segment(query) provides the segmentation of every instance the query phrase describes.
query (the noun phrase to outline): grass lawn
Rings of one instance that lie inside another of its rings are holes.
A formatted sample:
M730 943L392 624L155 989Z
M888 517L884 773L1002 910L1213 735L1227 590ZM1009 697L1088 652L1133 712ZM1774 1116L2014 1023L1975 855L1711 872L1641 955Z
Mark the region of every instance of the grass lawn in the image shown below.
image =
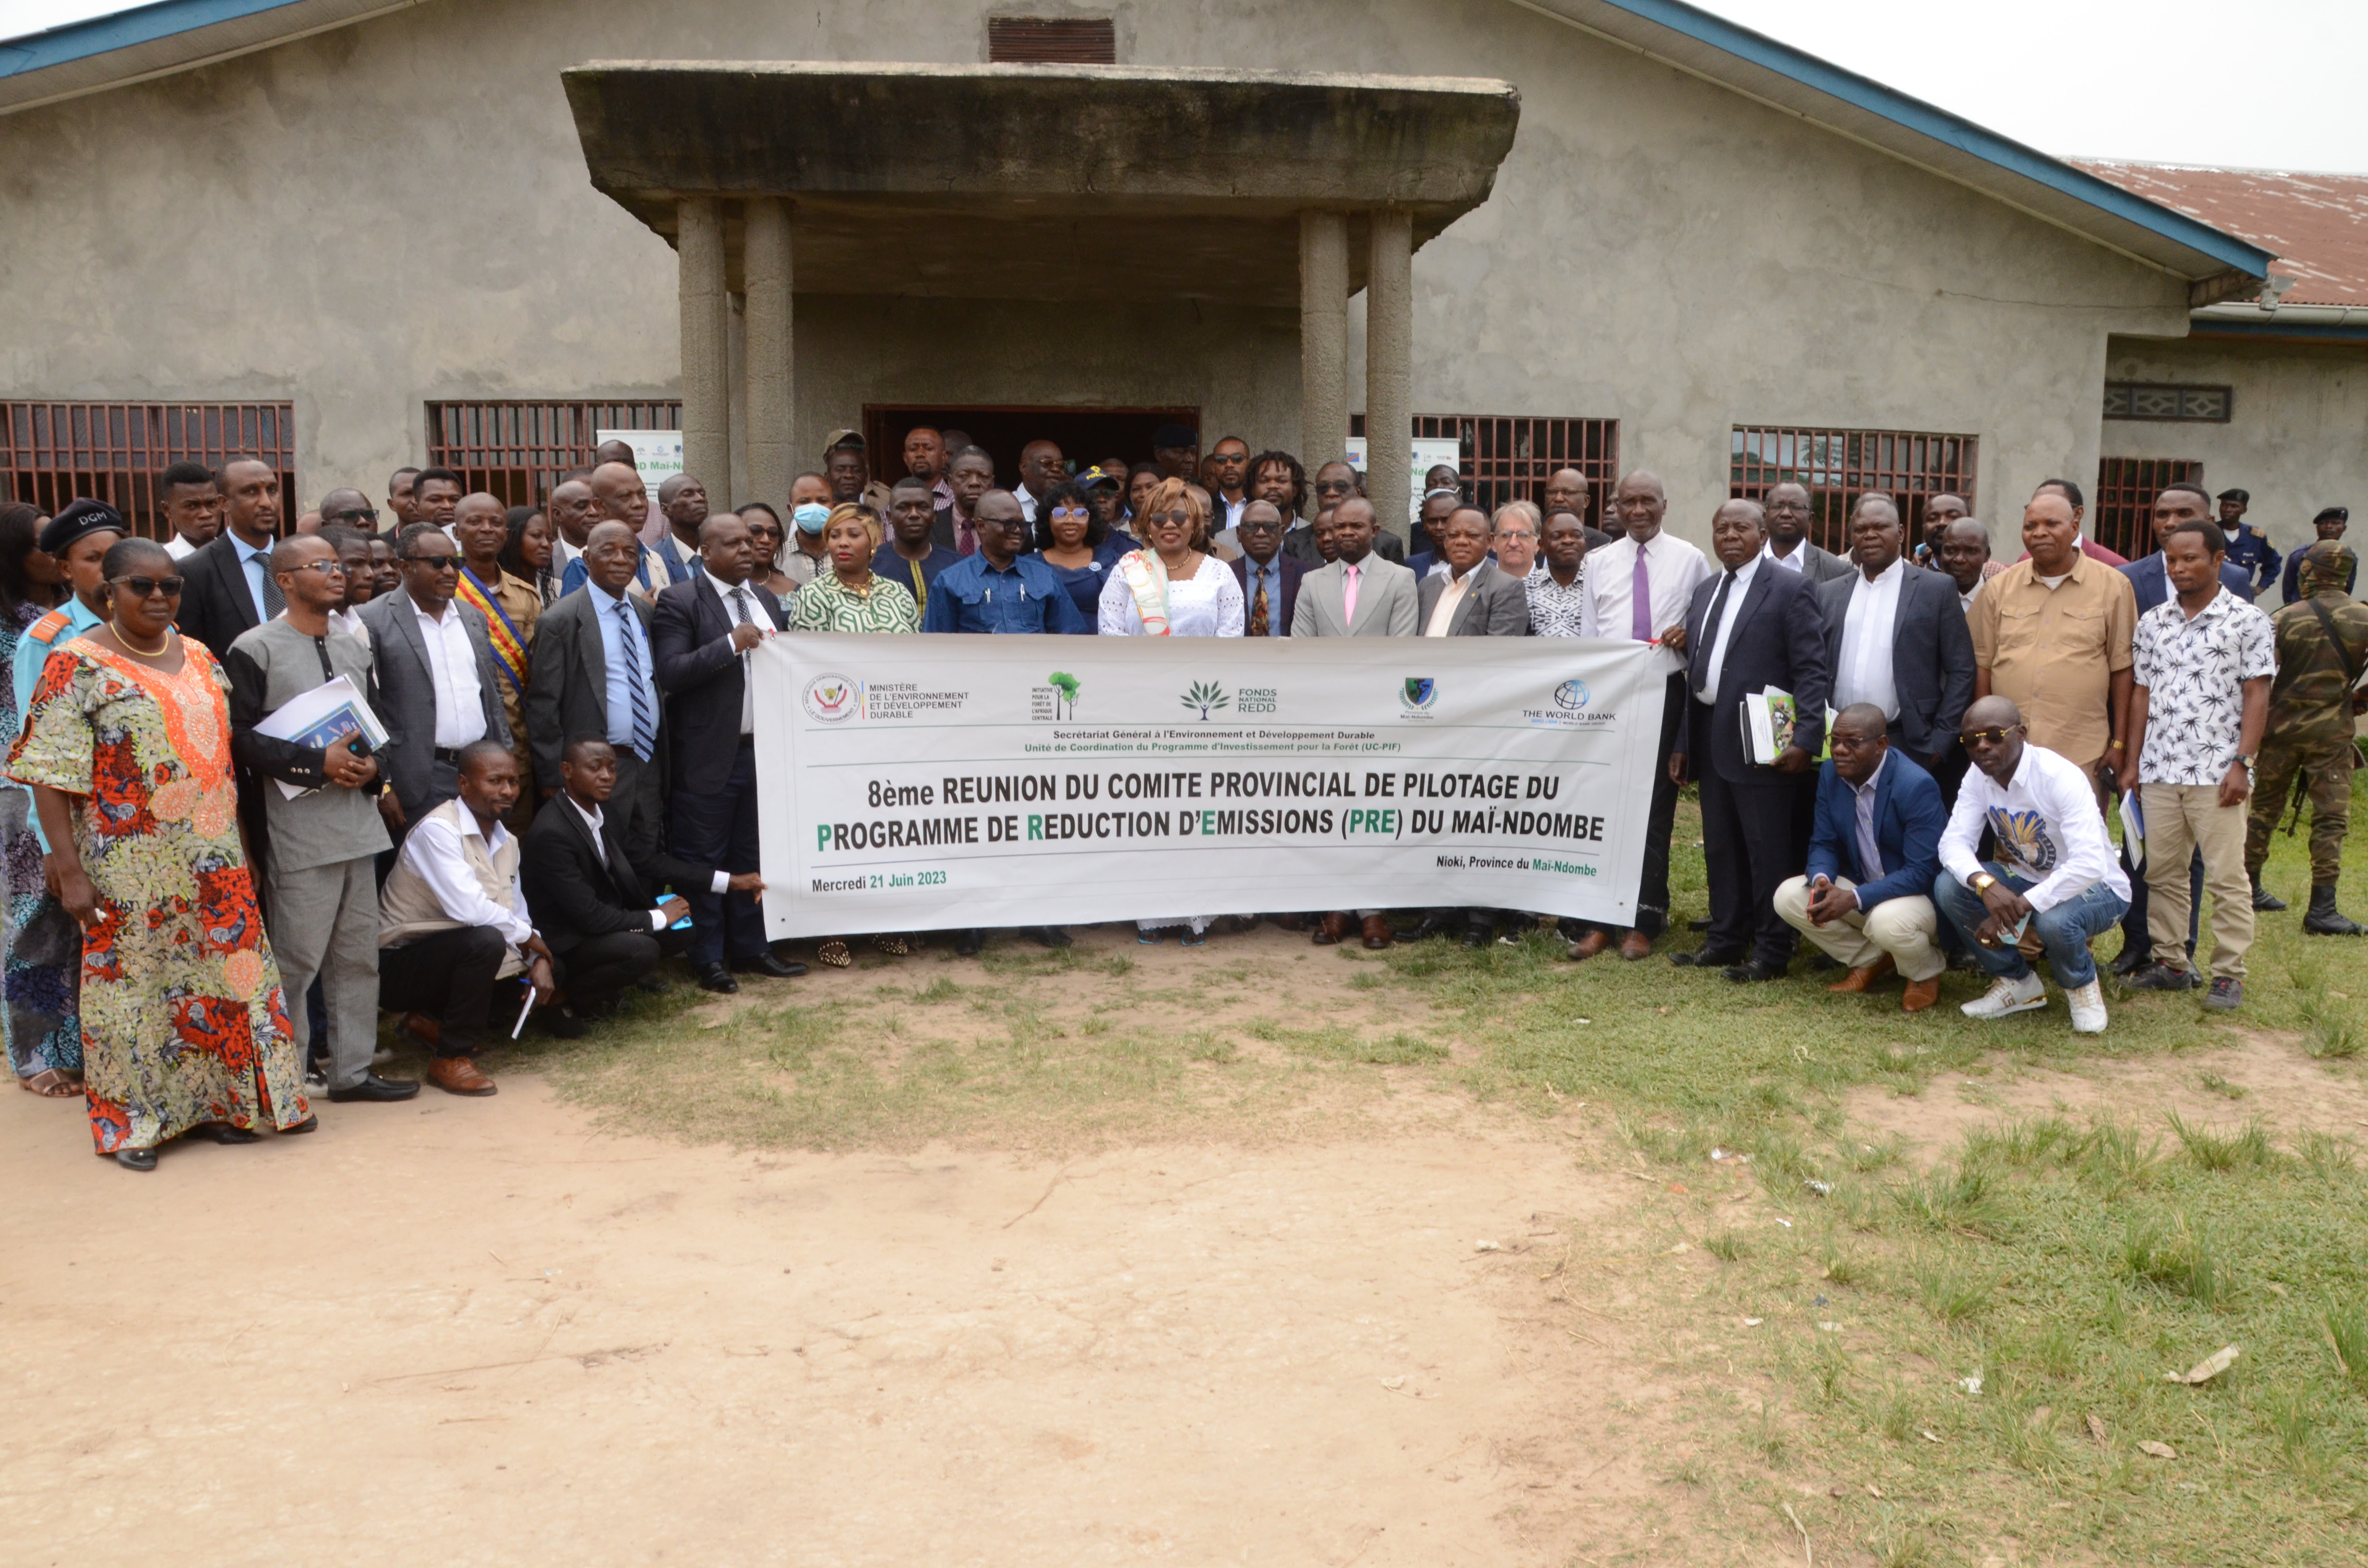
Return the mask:
M2198 1081L2183 1058L2259 1037L2329 1085L2357 1086L2368 1038L2368 941L2301 937L2307 876L2302 839L2278 838L2268 881L2295 908L2262 919L2241 1014L2205 1015L2193 994L2114 997L2105 1036L2072 1037L2063 1006L1983 1026L1959 1015L1980 979L1952 972L1931 1013L1900 1015L1897 983L1864 998L1831 998L1803 960L1786 982L1744 988L1653 960L1569 963L1547 934L1473 953L1440 940L1373 954L1218 937L1182 969L1103 940L1059 954L1000 943L972 962L934 945L901 961L865 953L855 972L768 987L739 1008L704 1005L680 985L587 1041L527 1048L564 1091L618 1126L753 1147L908 1147L936 1138L1053 1151L1121 1139L1307 1137L1416 1092L1503 1103L1582 1128L1579 1159L1638 1176L1638 1218L1663 1247L1708 1255L1648 1324L1679 1383L1693 1440L1667 1479L1711 1517L1760 1509L1809 1531L1821 1559L1972 1564L2008 1547L2030 1560L2193 1564L2368 1562L2368 1193L2351 1135L2257 1119L2239 1096L2214 1119L2175 1118L2143 1093L2106 1115L2001 1108L1942 1147L1916 1150L1875 1130L1867 1108L1950 1081L1975 1099L2020 1074L2137 1072L2132 1082ZM1679 913L1704 907L1691 807L1679 823ZM2235 1364L2197 1387L2165 1380L2233 1344ZM2343 902L2368 917L2368 881L2356 846ZM1583 1311L1595 1286L1578 1261L1554 1287Z

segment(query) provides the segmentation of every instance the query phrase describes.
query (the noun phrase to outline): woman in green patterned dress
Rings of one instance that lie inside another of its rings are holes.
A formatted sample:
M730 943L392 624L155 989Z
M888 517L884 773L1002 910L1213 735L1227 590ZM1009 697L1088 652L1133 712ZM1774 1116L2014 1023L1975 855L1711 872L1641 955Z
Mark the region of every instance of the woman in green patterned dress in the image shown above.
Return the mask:
M160 1144L192 1131L225 1144L256 1142L259 1126L291 1134L314 1129L275 963L268 943L238 824L223 675L209 651L175 631L180 585L176 562L154 540L123 539L105 554L108 619L51 653L11 758L13 777L31 786L57 869L60 901L84 929L81 1010L87 1107L97 1151L134 1170L154 1170Z
M791 607L790 631L856 633L919 633L919 609L909 588L872 573L871 563L880 541L879 520L860 504L845 503L835 508L825 524L824 543L832 568L800 589ZM817 946L817 958L831 967L847 968L853 960L845 940L832 937ZM905 937L882 934L872 937L873 945L892 956L903 956L911 949Z

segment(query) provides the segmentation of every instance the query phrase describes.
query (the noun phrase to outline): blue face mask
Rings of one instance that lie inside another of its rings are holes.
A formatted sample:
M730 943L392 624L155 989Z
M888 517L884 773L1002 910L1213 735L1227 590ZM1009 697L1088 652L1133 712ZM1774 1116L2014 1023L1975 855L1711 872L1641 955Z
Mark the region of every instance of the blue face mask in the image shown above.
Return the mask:
M807 503L795 507L792 516L795 525L801 532L811 535L819 535L823 532L830 514L830 508L816 503Z

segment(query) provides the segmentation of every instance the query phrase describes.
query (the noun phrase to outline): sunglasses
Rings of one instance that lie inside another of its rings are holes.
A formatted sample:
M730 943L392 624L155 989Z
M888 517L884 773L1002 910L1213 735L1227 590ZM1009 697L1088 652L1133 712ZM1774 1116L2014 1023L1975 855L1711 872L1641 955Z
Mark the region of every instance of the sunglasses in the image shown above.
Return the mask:
M1980 744L2001 744L2015 733L2014 729L2003 727L1964 732L1961 735L1962 741L1969 747Z
M143 599L161 594L167 597L177 597L183 590L185 579L177 575L160 578L134 574L110 579L110 585L126 588L132 597Z
M375 523L381 514L374 508L364 507L345 509L326 516L324 520L334 522L363 522Z
M414 554L403 558L406 563L423 564L437 570L458 569L463 564L463 558L458 555L443 554Z
M1314 487L1318 494L1346 494L1354 488L1352 482L1324 482L1318 481Z

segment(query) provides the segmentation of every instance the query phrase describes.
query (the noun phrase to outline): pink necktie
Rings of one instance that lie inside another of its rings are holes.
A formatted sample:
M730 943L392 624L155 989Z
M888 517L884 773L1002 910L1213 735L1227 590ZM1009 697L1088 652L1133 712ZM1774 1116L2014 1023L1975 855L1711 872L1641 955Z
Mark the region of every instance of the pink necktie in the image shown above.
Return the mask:
M1632 580L1632 637L1638 642L1652 642L1656 634L1652 623L1649 578L1646 557L1641 544L1637 551Z
M1360 567L1352 563L1344 563L1344 620L1348 626L1352 627L1357 604Z

